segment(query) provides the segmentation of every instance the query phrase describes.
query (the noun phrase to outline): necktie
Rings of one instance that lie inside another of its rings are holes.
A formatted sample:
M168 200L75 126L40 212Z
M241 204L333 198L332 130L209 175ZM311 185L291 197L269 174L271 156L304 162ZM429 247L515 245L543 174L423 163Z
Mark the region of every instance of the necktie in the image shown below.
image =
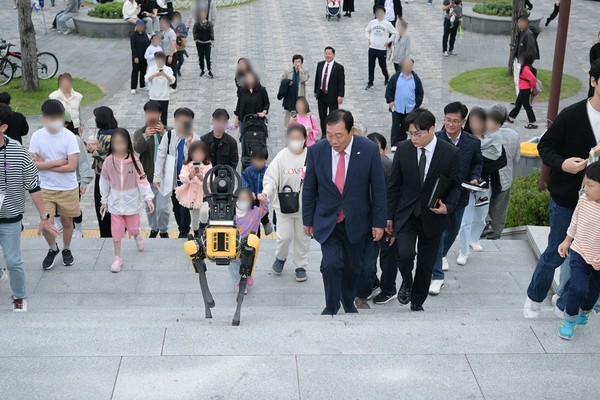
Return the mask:
M425 178L426 156L425 152L425 148L421 148L421 153L418 166L421 185L423 184ZM419 196L416 203L414 208L413 213L416 217L420 216L421 212L421 200Z
M327 85L328 69L329 65L328 63L324 64L326 65L325 70L323 76L322 85L321 89L323 93L326 93L327 91Z
M339 158L336 173L335 180L335 184L341 194L343 195L345 180L345 152L339 152ZM342 207L336 223L340 223L345 218L343 209Z

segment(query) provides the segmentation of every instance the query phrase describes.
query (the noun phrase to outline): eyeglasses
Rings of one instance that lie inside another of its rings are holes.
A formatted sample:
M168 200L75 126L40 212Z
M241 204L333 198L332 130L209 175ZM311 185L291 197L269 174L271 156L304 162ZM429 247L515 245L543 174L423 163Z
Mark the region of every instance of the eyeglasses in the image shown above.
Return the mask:
M444 120L446 123L455 125L463 123L462 122L462 120L458 120L454 119L444 118Z
M412 137L416 138L414 139L418 139L420 138L428 133L428 131L407 131L406 133L409 138Z

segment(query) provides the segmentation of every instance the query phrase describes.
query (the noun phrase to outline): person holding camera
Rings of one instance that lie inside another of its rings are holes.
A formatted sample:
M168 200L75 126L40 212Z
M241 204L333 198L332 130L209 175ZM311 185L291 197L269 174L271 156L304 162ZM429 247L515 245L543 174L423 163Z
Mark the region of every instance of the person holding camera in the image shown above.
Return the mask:
M167 58L165 52L157 52L154 56L156 65L149 67L145 77L146 84L148 85L149 91L149 99L157 101L161 106L161 121L164 126L167 126L169 99L170 101L170 89L169 85L175 83L175 77L172 69L166 65Z
M171 195L173 210L179 231L179 238L186 238L190 231L191 221L191 217L189 209L181 205L175 194L175 189L183 184L178 178L180 174L192 143L201 139L192 129L194 116L194 112L188 108L183 107L176 110L174 114L175 121L173 130L168 130L165 138L164 136L159 145L157 158L155 164L153 184L155 188L159 190L162 195L166 196Z

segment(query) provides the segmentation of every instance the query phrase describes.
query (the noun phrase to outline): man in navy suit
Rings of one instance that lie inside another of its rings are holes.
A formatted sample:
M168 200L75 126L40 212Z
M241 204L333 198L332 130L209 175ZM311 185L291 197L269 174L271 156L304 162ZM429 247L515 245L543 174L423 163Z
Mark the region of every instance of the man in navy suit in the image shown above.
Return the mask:
M351 113L344 110L335 110L328 115L325 121L327 140L319 141L308 150L302 200L302 208L304 229L306 234L315 238L321 245L322 256L321 269L325 290L326 306L321 315L336 315L340 307L340 301L346 313L356 313L355 300L365 241L369 232L376 242L382 237L386 226L386 188L381 159L377 145L364 137L354 135L354 121Z
M427 297L432 275L432 269L440 244L441 235L448 225L448 215L454 211L459 201L461 193L461 176L459 151L455 146L443 140L439 140L435 134L435 117L430 111L420 108L408 114L406 121L409 139L399 143L394 157L388 195L388 233L396 236L400 269L403 280L398 296L398 301L402 304L411 303L411 311L423 311L423 304ZM436 186L436 182L443 176L451 182L447 193L442 193L435 203L433 208L428 207ZM415 245L417 245L417 255L416 272L413 280Z

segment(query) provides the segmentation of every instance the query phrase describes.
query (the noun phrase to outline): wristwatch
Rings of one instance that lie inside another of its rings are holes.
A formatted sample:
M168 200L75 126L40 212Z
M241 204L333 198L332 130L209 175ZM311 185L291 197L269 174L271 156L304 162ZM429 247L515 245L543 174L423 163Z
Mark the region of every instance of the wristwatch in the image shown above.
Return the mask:
M42 221L49 220L51 217L49 213L45 215L40 215L40 220Z

